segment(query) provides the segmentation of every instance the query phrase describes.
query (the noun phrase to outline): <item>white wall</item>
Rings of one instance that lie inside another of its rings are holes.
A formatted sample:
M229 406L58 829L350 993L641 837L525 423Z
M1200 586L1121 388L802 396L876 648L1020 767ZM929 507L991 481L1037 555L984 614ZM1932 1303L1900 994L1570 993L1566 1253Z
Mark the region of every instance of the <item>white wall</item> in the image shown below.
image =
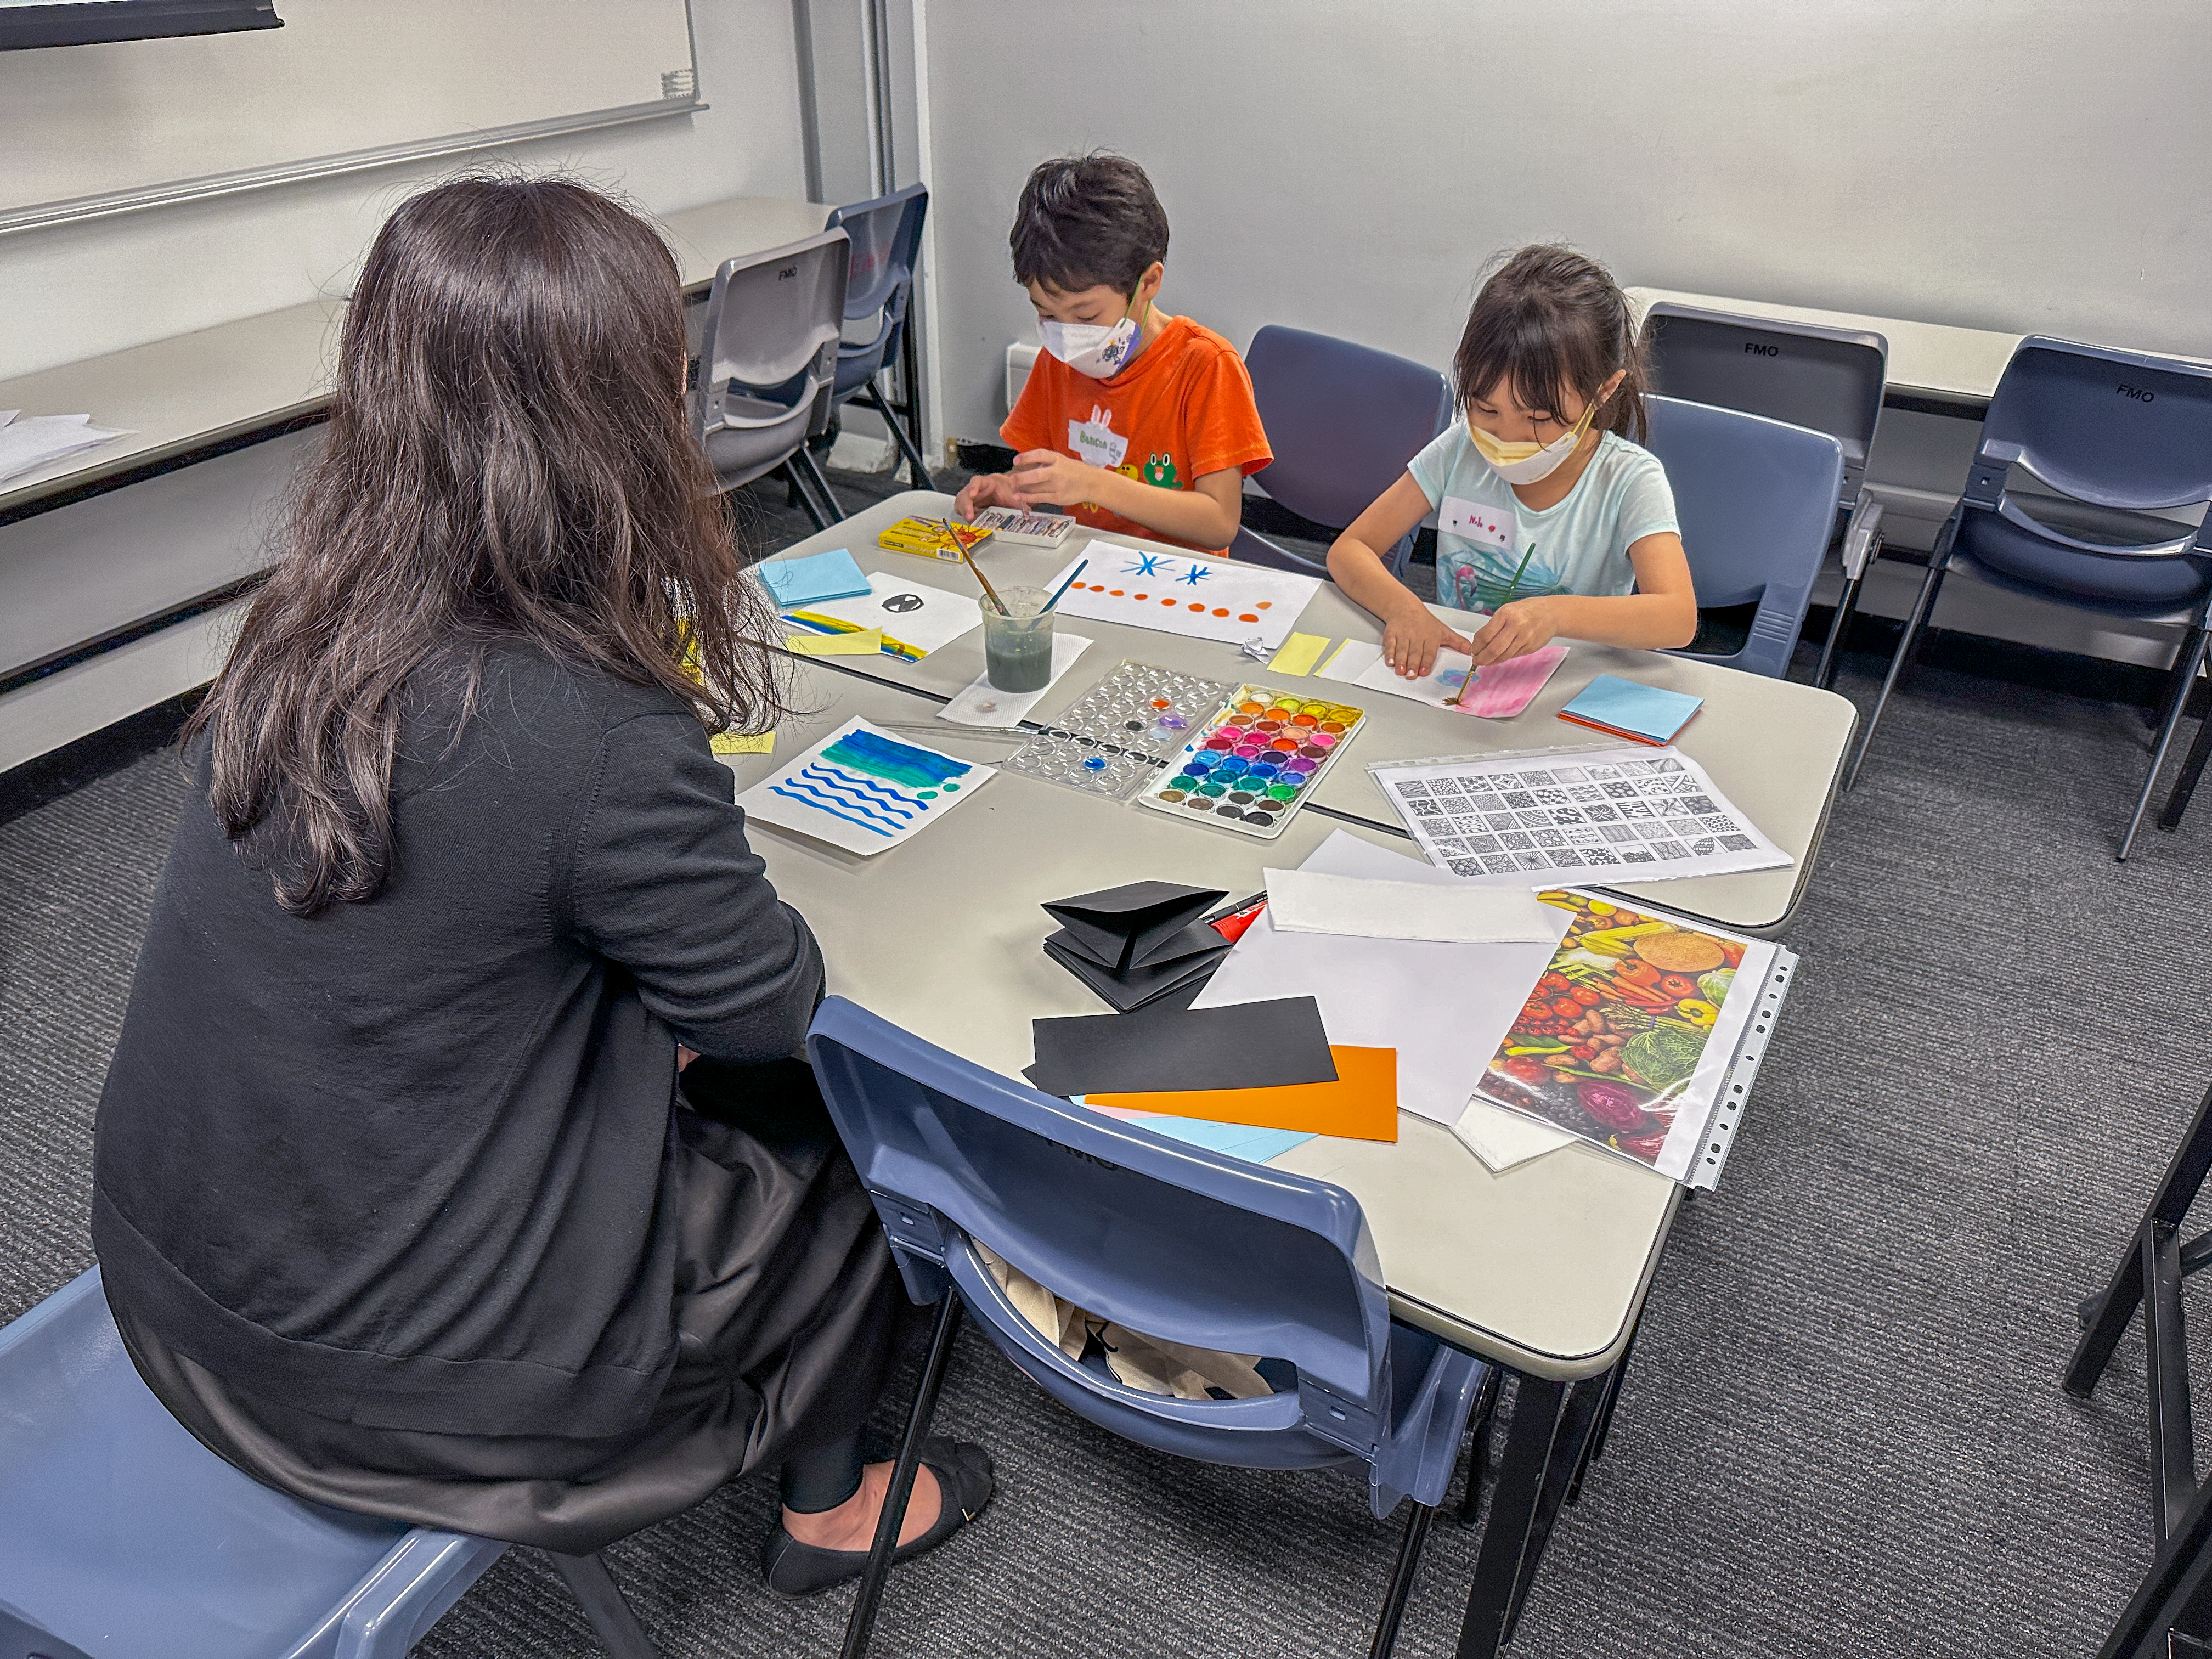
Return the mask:
M423 173L375 172L0 238L0 379L343 291L376 228L401 196L449 164ZM712 106L705 112L496 152L526 165L568 167L594 182L620 189L648 210L665 212L739 193L803 197L804 175L789 0L692 0L702 97ZM374 100L374 84L333 86L332 97ZM0 165L4 165L6 137L0 128Z
M941 391L950 434L988 439L1002 415L1001 353L1033 320L1008 271L1005 237L1024 172L1042 156L1104 145L1135 156L1152 172L1175 229L1164 300L1243 343L1266 322L1321 329L1441 365L1448 362L1480 266L1492 252L1561 235L1610 263L1620 280L2014 331L2042 331L2148 349L2212 355L2212 217L2204 211L2212 141L2212 8L2201 0L1856 0L1831 6L1780 0L1272 0L1270 4L1117 0L1022 8L1015 27L1002 0L927 0Z

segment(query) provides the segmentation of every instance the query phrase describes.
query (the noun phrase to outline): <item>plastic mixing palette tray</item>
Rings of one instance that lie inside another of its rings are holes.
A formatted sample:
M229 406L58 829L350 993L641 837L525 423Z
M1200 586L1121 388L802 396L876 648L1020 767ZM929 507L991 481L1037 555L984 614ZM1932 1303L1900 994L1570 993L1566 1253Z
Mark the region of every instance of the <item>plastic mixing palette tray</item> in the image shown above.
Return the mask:
M1236 690L1225 708L1190 739L1167 773L1139 797L1139 804L1167 811L1205 817L1206 822L1261 839L1277 836L1364 723L1364 711L1357 707L1249 684Z
M1157 665L1125 659L1060 713L1036 721L1038 734L999 767L1121 801L1161 778L1194 732L1209 729L1235 688L1229 683L1212 681Z

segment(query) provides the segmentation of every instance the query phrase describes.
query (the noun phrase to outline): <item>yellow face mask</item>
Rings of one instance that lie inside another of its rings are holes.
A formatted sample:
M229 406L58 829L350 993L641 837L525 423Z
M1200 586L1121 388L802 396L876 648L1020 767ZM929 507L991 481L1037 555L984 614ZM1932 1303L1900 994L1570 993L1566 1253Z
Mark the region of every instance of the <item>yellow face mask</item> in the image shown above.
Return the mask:
M1506 442L1475 426L1470 415L1468 424L1472 442L1492 471L1510 484L1534 484L1548 477L1571 457L1588 431L1598 410L1607 399L1604 396L1591 401L1572 428L1548 446L1529 441Z

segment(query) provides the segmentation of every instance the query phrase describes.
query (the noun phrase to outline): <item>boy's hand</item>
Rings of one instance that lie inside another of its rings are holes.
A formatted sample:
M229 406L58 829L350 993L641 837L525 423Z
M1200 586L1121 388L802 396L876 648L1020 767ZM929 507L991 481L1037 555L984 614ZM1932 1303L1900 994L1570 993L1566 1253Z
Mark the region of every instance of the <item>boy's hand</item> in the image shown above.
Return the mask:
M1009 504L1025 508L1039 505L1071 505L1096 499L1097 482L1103 471L1054 450L1040 448L1018 453L1008 477L1016 497Z
M1554 600L1547 596L1518 600L1502 605L1474 636L1472 654L1476 668L1522 655L1548 644L1558 633Z
M1008 475L978 475L971 478L957 495L953 516L964 522L972 522L977 511L993 506L1018 507L1020 502Z
M1472 653L1470 641L1444 624L1417 600L1412 607L1386 621L1382 659L1396 672L1407 678L1420 678L1431 672L1438 651L1445 647Z

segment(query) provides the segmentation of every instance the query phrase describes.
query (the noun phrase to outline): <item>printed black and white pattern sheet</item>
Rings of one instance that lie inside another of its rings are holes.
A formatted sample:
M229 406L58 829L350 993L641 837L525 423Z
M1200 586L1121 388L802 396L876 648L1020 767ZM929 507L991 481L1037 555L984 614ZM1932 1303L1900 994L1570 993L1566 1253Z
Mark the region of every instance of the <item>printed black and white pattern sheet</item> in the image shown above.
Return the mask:
M1622 746L1504 757L1470 757L1370 765L1370 771L1431 863L1464 878L1495 886L1547 886L1565 881L1601 884L1715 875L1785 866L1794 862L1715 787L1702 769L1673 747Z

